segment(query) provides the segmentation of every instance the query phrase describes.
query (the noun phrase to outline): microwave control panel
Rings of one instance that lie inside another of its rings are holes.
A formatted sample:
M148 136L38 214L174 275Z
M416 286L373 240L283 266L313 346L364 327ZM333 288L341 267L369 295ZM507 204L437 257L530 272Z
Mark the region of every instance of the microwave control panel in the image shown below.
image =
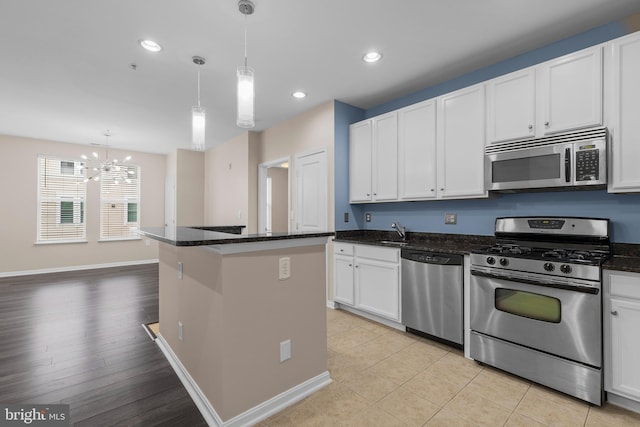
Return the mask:
M596 181L600 179L599 173L600 169L600 150L594 145L587 144L578 146L575 155L576 159L575 172L576 181Z

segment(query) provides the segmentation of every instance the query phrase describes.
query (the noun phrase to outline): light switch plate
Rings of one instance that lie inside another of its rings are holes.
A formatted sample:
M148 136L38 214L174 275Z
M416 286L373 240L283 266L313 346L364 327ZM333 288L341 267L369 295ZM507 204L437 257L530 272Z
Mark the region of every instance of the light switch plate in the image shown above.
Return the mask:
M445 224L448 224L453 225L457 224L457 213L445 213Z

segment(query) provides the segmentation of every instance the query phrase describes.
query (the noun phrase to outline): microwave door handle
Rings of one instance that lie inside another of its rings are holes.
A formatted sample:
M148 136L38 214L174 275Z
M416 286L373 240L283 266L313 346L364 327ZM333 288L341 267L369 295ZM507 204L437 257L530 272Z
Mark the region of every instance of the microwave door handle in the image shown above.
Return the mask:
M570 183L571 181L571 149L572 148L569 147L565 148L565 157L564 161L565 171L565 182Z

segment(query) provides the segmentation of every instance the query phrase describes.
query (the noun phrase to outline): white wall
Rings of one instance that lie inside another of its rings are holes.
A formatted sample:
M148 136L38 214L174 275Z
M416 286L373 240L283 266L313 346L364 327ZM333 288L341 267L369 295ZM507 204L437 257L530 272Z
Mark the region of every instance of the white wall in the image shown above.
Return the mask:
M147 247L145 239L131 241L99 242L99 182L87 182L86 226L88 243L36 244L37 222L37 159L39 154L80 160L80 154L88 154L96 149L92 146L0 135L0 157L3 161L3 166L0 170L0 192L2 199L0 206L0 275L8 275L98 265L118 264L158 259L158 247L154 240ZM141 194L140 217L141 226L162 226L164 218L164 189L166 156L162 155L110 149L110 156L121 158L132 154L131 163L141 166Z

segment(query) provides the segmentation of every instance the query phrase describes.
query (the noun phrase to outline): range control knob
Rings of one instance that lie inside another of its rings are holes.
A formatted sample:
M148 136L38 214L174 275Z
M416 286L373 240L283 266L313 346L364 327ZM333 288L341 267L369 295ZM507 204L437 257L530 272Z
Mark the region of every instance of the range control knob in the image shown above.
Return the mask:
M555 267L554 264L548 262L543 265L544 270L549 272L554 271Z
M563 273L568 274L572 272L572 268L571 266L566 264L562 264L560 267L560 271Z
M492 265L494 265L496 261L494 257L490 256L486 259L487 264Z
M507 266L509 263L508 259L504 258L501 258L499 261L500 265L503 266Z

